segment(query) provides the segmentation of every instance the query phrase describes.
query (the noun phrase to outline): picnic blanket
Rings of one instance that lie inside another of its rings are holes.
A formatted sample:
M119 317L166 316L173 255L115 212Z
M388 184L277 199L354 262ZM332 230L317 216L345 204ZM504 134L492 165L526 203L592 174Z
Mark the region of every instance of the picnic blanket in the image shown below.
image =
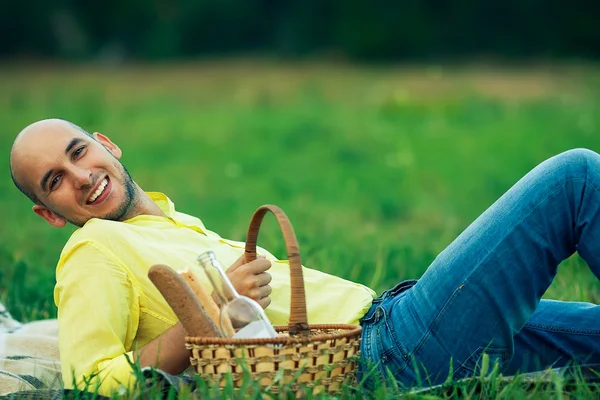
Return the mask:
M56 319L52 319L25 323L21 323L13 319L2 303L0 303L0 396L19 391L46 389L62 389L62 383L58 344L58 325Z
M0 400L18 398L53 400L58 400L64 398L72 392L63 388L58 343L58 324L56 319L43 320L26 323L21 323L13 318L1 302L0 304ZM174 376L160 370L147 367L141 370L149 385L160 385L163 389L161 393L163 398L169 398L169 390L173 389L176 393L181 384L195 387L195 381L187 376ZM108 399L102 396L94 395L95 400ZM82 398L80 394L74 398Z

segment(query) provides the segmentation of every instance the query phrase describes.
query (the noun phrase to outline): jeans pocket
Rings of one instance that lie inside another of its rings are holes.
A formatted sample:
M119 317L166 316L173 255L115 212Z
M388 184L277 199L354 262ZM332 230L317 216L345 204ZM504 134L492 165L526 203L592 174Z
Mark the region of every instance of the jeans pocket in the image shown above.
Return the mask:
M510 360L511 355L509 350L506 348L480 347L470 355L454 372L453 377L456 380L479 375L482 371L482 367L485 363L484 358L484 354L488 358L486 375L487 374L491 373L497 364L500 372L504 369Z

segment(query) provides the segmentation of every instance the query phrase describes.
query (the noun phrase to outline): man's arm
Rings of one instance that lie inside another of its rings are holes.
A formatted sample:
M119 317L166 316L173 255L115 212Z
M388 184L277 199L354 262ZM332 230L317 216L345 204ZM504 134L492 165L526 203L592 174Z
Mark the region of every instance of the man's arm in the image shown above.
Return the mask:
M133 353L127 351L133 347L139 324L139 295L134 282L125 269L109 252L94 244L83 243L70 251L59 263L57 270L57 283L55 289L55 301L58 308L59 338L59 347L65 388L77 387L81 389L94 390L96 385L100 385L99 394L109 395L122 386L130 387L133 382L132 370L128 358L133 357Z
M145 345L137 353L134 353L134 361L138 361L141 367L149 366L160 369L170 374L176 375L182 372L189 367L191 352L185 348L185 337L187 333L179 321L176 325L169 329L161 335Z

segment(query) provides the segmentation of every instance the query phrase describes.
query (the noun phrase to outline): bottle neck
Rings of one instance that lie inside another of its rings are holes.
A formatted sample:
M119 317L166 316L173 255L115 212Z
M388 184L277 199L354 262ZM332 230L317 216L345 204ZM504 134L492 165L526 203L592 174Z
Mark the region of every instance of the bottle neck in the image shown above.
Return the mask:
M196 259L203 268L204 268L205 272L213 287L215 293L219 298L222 305L230 303L234 300L239 297L239 295L231 283L219 261L215 257L213 252L209 251L202 254Z

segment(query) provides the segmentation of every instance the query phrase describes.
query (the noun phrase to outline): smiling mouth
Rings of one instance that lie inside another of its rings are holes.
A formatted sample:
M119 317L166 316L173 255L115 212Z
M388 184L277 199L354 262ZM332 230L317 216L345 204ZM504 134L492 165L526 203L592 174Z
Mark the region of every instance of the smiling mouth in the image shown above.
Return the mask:
M91 204L95 202L103 193L108 183L108 177L107 177L102 180L102 181L98 187L92 194L88 199L87 204Z

